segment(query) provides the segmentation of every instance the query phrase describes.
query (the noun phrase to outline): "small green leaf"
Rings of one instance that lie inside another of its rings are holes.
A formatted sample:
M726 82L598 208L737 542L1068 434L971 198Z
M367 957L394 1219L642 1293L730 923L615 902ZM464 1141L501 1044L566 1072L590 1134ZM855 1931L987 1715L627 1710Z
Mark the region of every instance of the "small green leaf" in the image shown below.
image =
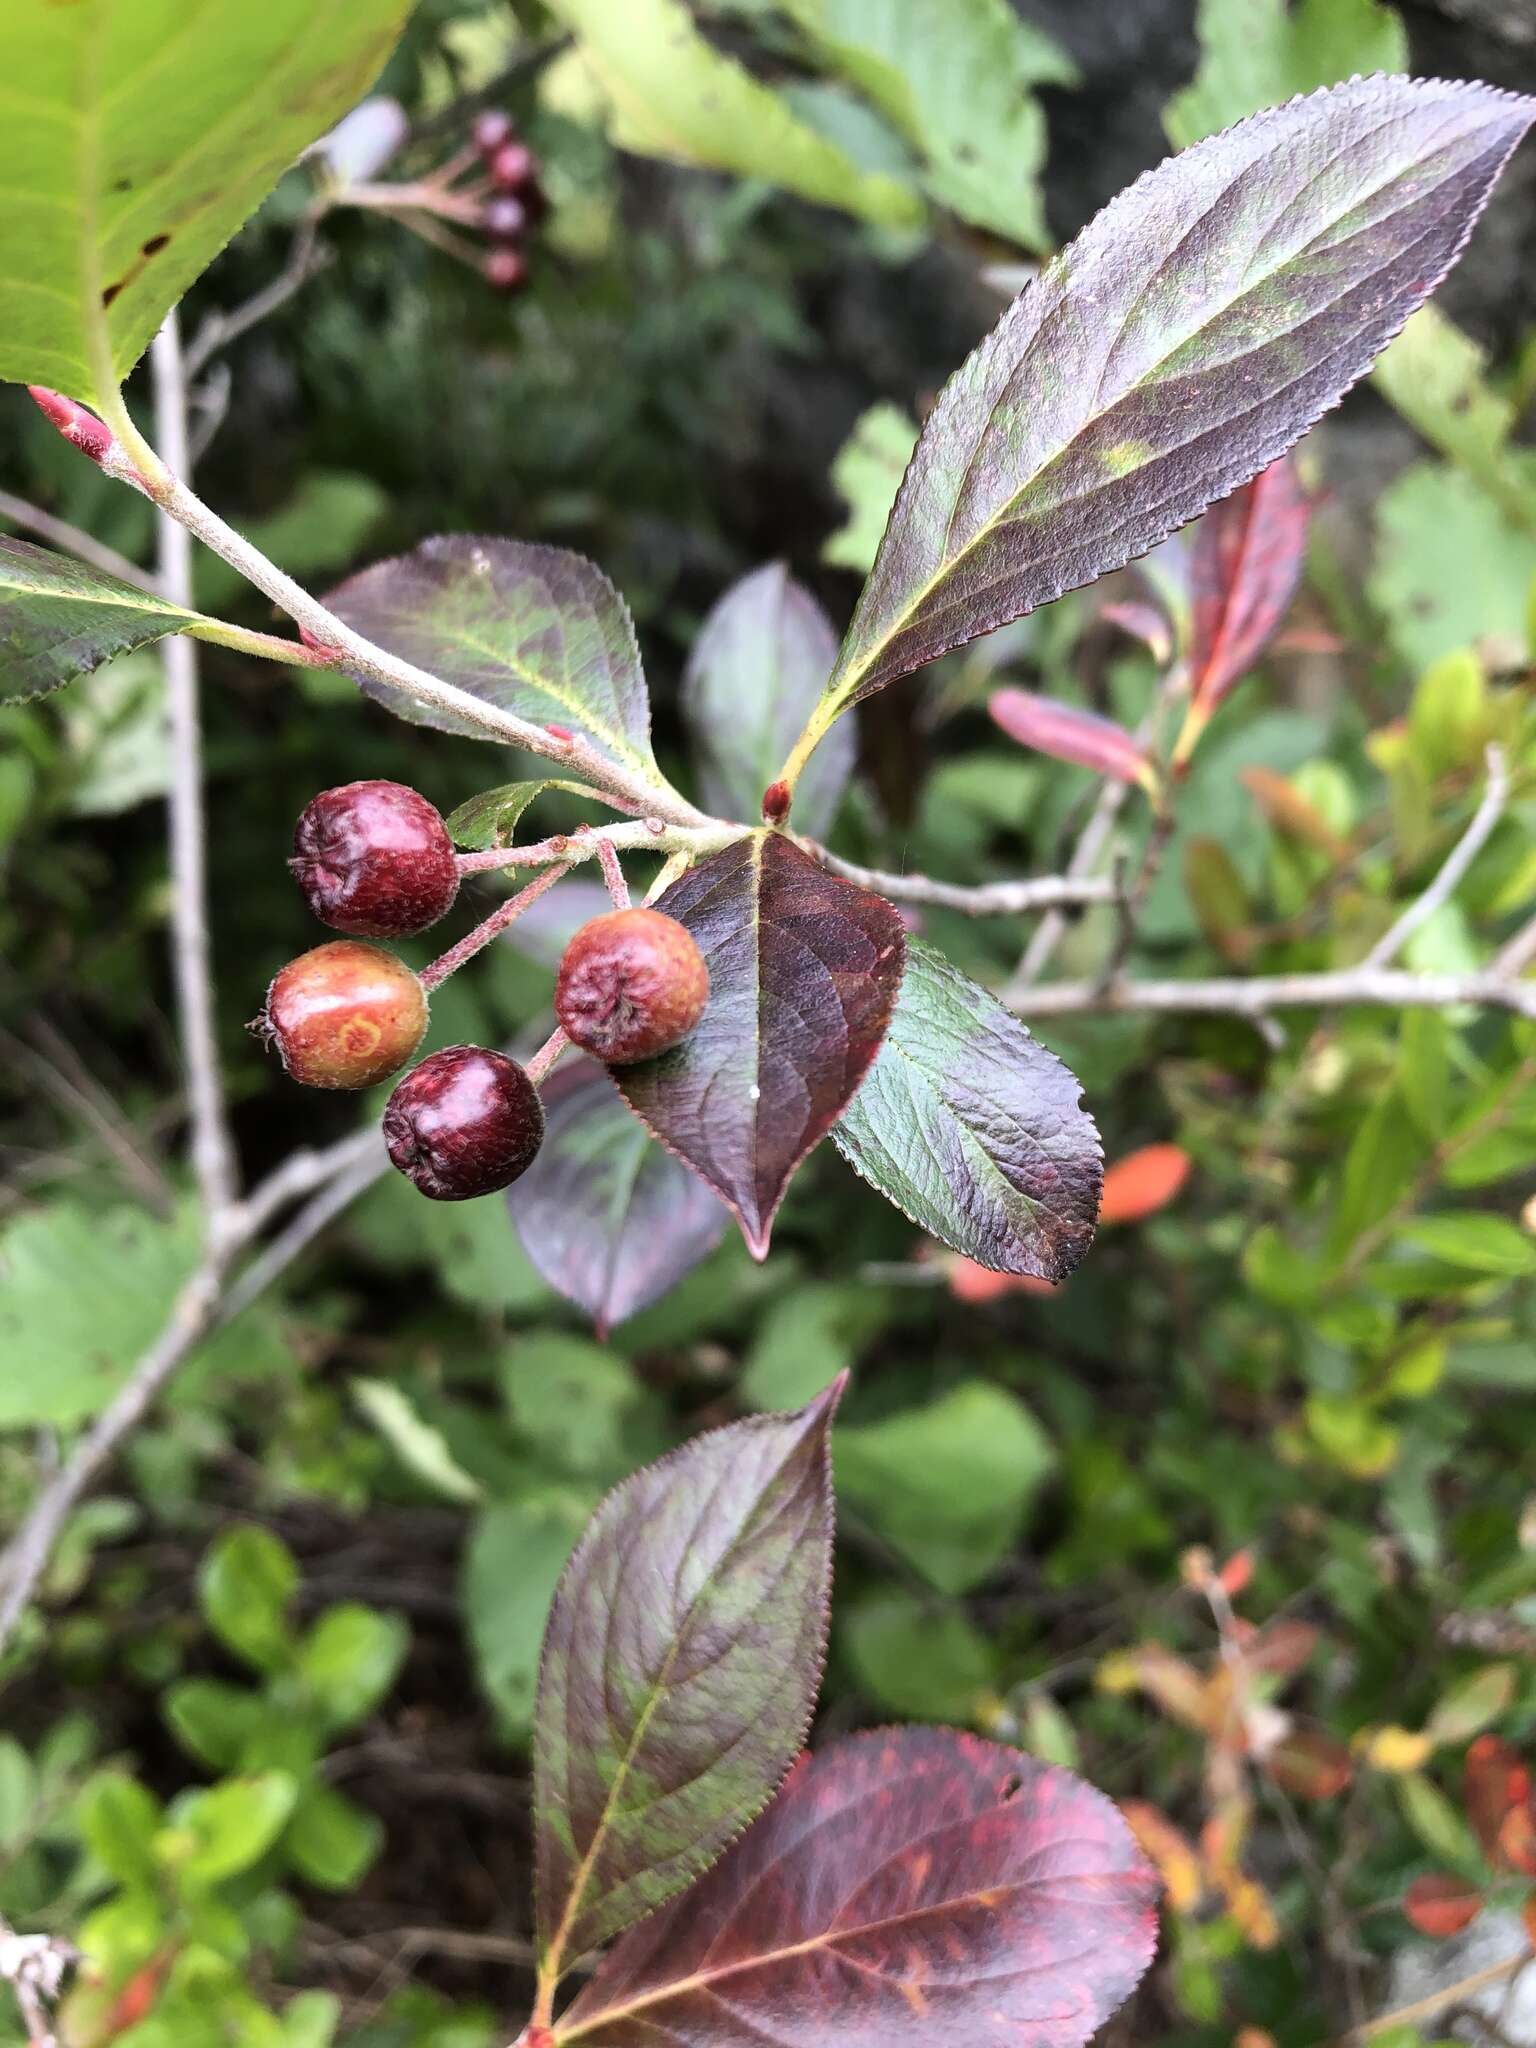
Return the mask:
M1374 72L1402 72L1410 68L1406 32L1385 0L1287 0L1200 0L1196 23L1202 57L1195 80L1168 103L1163 122L1173 146L1181 148L1255 112L1323 86Z
M974 1720L981 1697L996 1684L996 1658L992 1647L957 1606L898 1593L880 1594L855 1606L842 1626L842 1640L854 1673L868 1696L880 1709L907 1718L963 1723Z
M185 1795L171 1808L168 1819L171 1828L191 1837L191 1848L173 1859L182 1881L198 1886L222 1883L253 1867L276 1842L294 1809L297 1791L294 1780L283 1772L267 1772L256 1776L229 1780L207 1790Z
M471 851L485 851L515 844L516 829L524 812L545 790L558 789L587 800L602 802L596 793L581 783L559 778L549 777L514 782L472 797L457 807L444 822L456 845Z
M918 428L908 413L889 403L880 403L865 411L833 461L831 475L834 487L848 508L848 519L828 539L821 550L824 562L866 574L872 568L899 486L918 439Z
M352 1383L352 1394L358 1406L389 1443L405 1466L423 1483L446 1498L462 1503L476 1503L482 1498L481 1484L458 1464L442 1432L422 1419L406 1394L393 1382L360 1378Z
M618 8L606 0L550 0L555 17L576 35L579 52L609 105L609 133L616 146L642 154L767 180L811 200L886 224L910 224L922 219L922 201L891 177L863 173L842 150L797 118L787 103L701 36L682 0L627 0Z
M1458 1213L1417 1218L1401 1227L1398 1237L1446 1263L1471 1272L1506 1278L1524 1278L1536 1272L1536 1243L1510 1220L1494 1213Z
M76 1820L88 1849L102 1867L122 1884L153 1887L159 1877L152 1846L164 1820L158 1800L135 1779L120 1771L104 1771L91 1778L82 1789L76 1805Z
M209 1625L229 1649L258 1670L272 1675L293 1666L296 1647L288 1613L299 1584L298 1568L289 1550L278 1538L253 1524L232 1529L217 1539L204 1560L200 1580L200 1602Z
M4 122L0 124L0 185L8 196L0 222L0 378L46 384L97 405L114 394L169 311L303 150L361 97L384 61L409 10L410 0L265 0L258 6L224 5L200 15L191 33L185 8L129 0L95 0L91 6L23 6L7 16Z
M267 1711L259 1695L240 1687L206 1679L189 1679L172 1686L163 1699L163 1711L174 1736L191 1754L213 1771L228 1771L244 1761L246 1742Z
M985 1381L969 1379L928 1405L905 1410L878 1422L842 1428L835 1443L838 1491L941 1591L957 1595L978 1583L1015 1547L1031 1502L1056 1465L1055 1452L1036 1420L1014 1395Z
M1489 1728L1505 1714L1514 1699L1518 1675L1512 1663L1490 1664L1464 1678L1448 1690L1437 1703L1426 1726L1426 1732L1437 1745L1462 1745Z
M1421 1773L1408 1772L1395 1779L1398 1797L1409 1826L1431 1855L1480 1884L1486 1880L1486 1870L1476 1842L1462 1818L1443 1792Z
M515 1428L544 1463L572 1476L610 1478L625 1468L625 1428L647 1397L630 1364L602 1345L565 1333L535 1331L513 1340L504 1358L500 1377Z
M330 1608L318 1618L298 1648L296 1667L311 1696L318 1702L332 1734L363 1720L372 1713L392 1687L409 1648L409 1630L402 1619L351 1603Z
M474 1524L465 1555L463 1597L466 1622L482 1686L507 1734L522 1740L531 1729L541 1643L556 1585L593 1504L592 1498L576 1490L552 1488L486 1509Z
M20 540L0 536L0 703L39 697L91 671L116 656L151 643L200 619L200 615L86 564Z
M329 1786L318 1783L307 1788L293 1813L283 1840L284 1852L298 1877L327 1890L344 1891L356 1886L376 1860L384 1844L384 1828L378 1818Z
M1409 735L1414 758L1430 780L1479 760L1489 728L1489 690L1484 666L1472 649L1462 649L1442 657L1428 667L1418 681L1409 708Z

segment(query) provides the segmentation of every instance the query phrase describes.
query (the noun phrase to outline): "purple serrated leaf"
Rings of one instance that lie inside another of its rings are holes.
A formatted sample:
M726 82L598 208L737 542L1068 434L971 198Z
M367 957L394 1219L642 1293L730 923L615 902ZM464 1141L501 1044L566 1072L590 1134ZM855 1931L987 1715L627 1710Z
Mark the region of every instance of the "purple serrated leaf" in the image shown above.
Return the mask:
M706 958L712 988L700 1026L677 1048L654 1060L613 1070L626 1101L660 1140L717 1191L737 1217L752 1255L766 1257L774 1217L794 1170L843 1112L880 1048L897 997L906 943L902 919L886 900L831 873L781 834L758 831L693 867L660 898L657 906L686 925Z
M1299 584L1305 556L1310 503L1290 456L1271 464L1241 490L1206 512L1194 530L1189 557L1191 600L1190 695L1205 713L1213 712L1239 680L1251 670L1283 619Z
M827 2048L933 2048L953 2043L1079 2048L1133 1991L1155 1952L1159 1882L1112 1803L1072 1774L976 1737L945 1729L903 1729L862 1734L800 1763L774 1804L695 1889L616 1946L555 2027L558 2048Z
M1145 781L1150 771L1146 755L1132 735L1116 722L1081 708L1011 686L995 691L988 701L989 714L1002 731L1017 742L1052 757L1091 769L1109 778L1129 782Z
M661 783L651 750L649 701L632 622L623 598L595 565L571 551L495 538L450 536L428 539L407 555L377 563L331 592L326 604L348 625L386 650L501 709L584 736L614 762ZM482 729L365 677L359 683L366 693L411 722L483 739Z
M534 1744L536 1899L541 1965L548 1976L658 1907L707 1869L765 1805L804 1741L819 1684L826 1643L833 1521L829 1434L844 1383L841 1379L798 1414L750 1418L703 1436L620 1485L600 1506L565 1570L551 1612L541 1664Z
M1275 460L1354 383L1456 260L1503 166L1536 115L1536 102L1480 84L1378 77L1354 80L1255 116L1164 163L1117 198L1030 285L941 394L920 438L813 732L845 707L931 659L1129 561Z
M729 1214L717 1196L679 1161L657 1144L623 1103L605 1069L582 1058L557 1069L542 1090L546 1119L545 1141L533 1165L506 1193L511 1216L531 1263L551 1287L591 1315L601 1336L663 1295L716 1247L728 1226Z

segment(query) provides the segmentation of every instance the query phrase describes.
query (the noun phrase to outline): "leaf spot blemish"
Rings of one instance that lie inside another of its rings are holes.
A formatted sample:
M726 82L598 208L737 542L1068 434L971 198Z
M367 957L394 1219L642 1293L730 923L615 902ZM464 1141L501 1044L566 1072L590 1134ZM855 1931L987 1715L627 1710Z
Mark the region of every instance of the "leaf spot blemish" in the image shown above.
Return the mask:
M169 245L172 237L167 233L162 233L149 238L142 246L141 254L146 258L151 258Z

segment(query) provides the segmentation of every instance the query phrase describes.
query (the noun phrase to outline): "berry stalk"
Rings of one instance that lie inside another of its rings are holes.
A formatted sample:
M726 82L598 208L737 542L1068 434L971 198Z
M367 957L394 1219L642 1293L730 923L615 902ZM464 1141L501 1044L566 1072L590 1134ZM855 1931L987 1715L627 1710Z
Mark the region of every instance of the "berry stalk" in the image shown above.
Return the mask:
M480 925L426 968L419 977L423 988L430 993L505 930L535 901L569 872L572 863L566 862L547 869L501 905Z

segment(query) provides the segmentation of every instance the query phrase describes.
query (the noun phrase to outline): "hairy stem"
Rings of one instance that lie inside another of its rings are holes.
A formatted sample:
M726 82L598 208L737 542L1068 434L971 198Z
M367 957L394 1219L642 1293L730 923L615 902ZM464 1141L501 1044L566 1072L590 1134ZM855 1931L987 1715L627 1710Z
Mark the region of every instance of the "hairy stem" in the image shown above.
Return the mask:
M503 903L477 927L421 972L420 979L423 988L431 992L505 930L535 901L569 872L571 863L566 862L548 868Z

